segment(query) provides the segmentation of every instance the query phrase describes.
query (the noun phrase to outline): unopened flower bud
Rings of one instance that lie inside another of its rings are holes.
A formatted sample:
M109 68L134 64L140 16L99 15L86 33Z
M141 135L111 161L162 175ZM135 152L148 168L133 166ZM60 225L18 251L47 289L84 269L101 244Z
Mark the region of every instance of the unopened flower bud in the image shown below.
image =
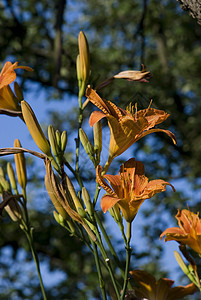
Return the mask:
M88 43L86 37L82 31L79 34L78 41L79 53L79 57L80 63L79 61L80 67L80 77L82 81L86 82L89 76L90 72L90 61L89 48Z
M99 121L95 123L93 127L94 141L94 148L96 155L96 163L99 164L100 160L100 156L102 149L102 126L101 121Z
M190 271L189 270L189 269L184 262L180 254L176 251L174 251L174 254L177 261L180 267L184 273L185 274L189 277L189 278L193 283L193 279L194 280L192 275Z
M34 113L32 109L28 103L24 100L21 103L22 112L24 120L26 124L33 139L41 151L48 156L52 156L50 146L42 130Z
M52 125L49 125L48 128L48 136L52 151L55 157L59 155L59 148L57 142L55 131Z
M56 130L55 135L56 133L56 135L57 144L60 150L61 147L61 135L59 131L60 130Z
M85 151L89 157L91 161L95 164L95 159L94 155L95 153L93 145L91 144L86 134L82 128L79 129L79 134L81 142L85 150Z
M72 183L69 177L66 174L66 185L68 190L70 194L76 209L80 216L83 218L86 216L86 212L85 212L83 207L79 199Z
M17 179L22 189L25 189L27 183L26 166L26 162L25 158L24 153L18 153L14 155L15 159L15 163L17 175ZM21 144L19 140L17 139L15 139L14 143L14 147L21 147Z
M15 94L18 100L18 102L22 102L20 101L24 100L23 92L21 88L17 82L15 80L14 84L14 88Z
M84 186L82 189L82 195L84 203L88 213L89 213L90 216L92 216L94 212L93 204L92 203L88 192L86 188Z
M67 132L65 131L63 131L61 135L61 150L64 154L66 147L68 138L67 137Z
M17 186L17 185L14 171L12 166L10 162L8 162L7 165L7 172L10 182L11 185L16 195L17 193L18 195Z
M2 176L0 176L0 183L3 189L3 191L10 192L11 192L11 187L9 182Z
M0 176L4 177L5 178L4 172L2 167L0 167Z

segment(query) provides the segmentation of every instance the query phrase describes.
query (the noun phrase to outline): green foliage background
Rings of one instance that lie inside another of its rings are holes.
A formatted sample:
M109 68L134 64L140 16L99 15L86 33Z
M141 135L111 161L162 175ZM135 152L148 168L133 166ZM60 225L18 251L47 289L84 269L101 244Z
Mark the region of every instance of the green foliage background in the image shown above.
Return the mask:
M193 212L200 211L201 139L201 122L200 113L201 109L200 92L201 48L201 27L186 13L181 10L176 0L128 1L76 0L72 1L32 0L7 0L0 3L0 61L11 60L34 68L34 74L23 73L21 86L26 89L27 78L46 90L46 98L58 100L67 95L76 95L77 89L75 62L78 53L77 39L80 29L85 32L90 46L92 71L90 82L94 87L102 81L121 71L128 69L139 69L142 62L153 75L150 83L134 83L116 80L107 88L101 91L101 96L116 102L120 106L125 108L130 102L138 104L138 108L146 108L152 98L154 108L163 109L171 115L161 127L173 131L178 140L177 146L173 146L170 140L163 135L153 135L137 143L132 149L136 159L143 159L147 174L152 178L162 178L170 181L184 179L189 182L194 192L194 198L189 200L185 190L172 194L153 198L147 208L143 212L144 224L141 234L146 236L144 252L136 253L137 263L134 259L134 267L138 267L146 262L146 266L140 266L158 276L160 272L159 261L163 253L162 242L157 241L160 234L170 224L165 221L172 215L172 227L177 208L185 208L188 204ZM59 270L68 276L49 289L48 299L87 299L92 298L101 299L94 273L93 259L79 241L67 236L65 232L54 223L49 209L43 212L32 209L31 214L33 226L35 227L36 244L41 260L47 263L50 271ZM0 222L0 262L2 282L0 289L1 299L39 299L40 295L38 284L31 270L28 278L24 278L23 269L14 267L15 260L20 264L30 264L30 256L24 238L15 225L5 217ZM76 129L76 113L69 112L60 114L52 111L51 118L54 127L65 129L71 133ZM4 251L8 248L12 250L8 261L4 261ZM23 262L18 258L21 249L24 253ZM90 181L92 174L83 174L86 180ZM113 165L114 170L118 169L118 158ZM89 115L91 106L85 116Z

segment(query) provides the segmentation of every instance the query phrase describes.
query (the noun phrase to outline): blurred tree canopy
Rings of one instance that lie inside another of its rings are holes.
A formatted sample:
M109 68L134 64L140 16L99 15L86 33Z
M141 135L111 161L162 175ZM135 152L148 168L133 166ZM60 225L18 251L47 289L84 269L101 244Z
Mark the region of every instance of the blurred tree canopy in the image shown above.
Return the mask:
M152 98L152 106L170 113L170 118L161 126L174 132L178 140L177 146L173 146L168 138L158 134L140 141L134 147L134 156L138 159L143 158L147 174L154 178L189 180L194 188L199 192L201 169L201 122L200 113L201 109L200 92L201 46L201 26L185 12L180 7L179 3L175 0L141 0L125 1L80 0L68 1L62 0L56 1L48 0L3 0L0 5L0 61L11 60L34 68L33 74L23 73L22 85L25 90L27 79L46 89L47 99L54 99L59 102L63 95L77 95L77 84L75 63L78 52L77 45L77 37L80 30L84 31L88 39L91 56L91 74L90 82L94 87L104 80L121 71L129 69L140 69L142 62L153 75L150 83L135 83L117 80L100 92L101 96L110 100L114 99L116 103L124 108L131 102L137 102L139 108L147 108ZM50 268L64 270L67 274L67 278L72 281L70 293L66 288L65 283L61 282L62 288L53 290L48 300L62 290L64 298L69 295L75 299L87 299L90 295L85 291L86 285L98 299L93 276L90 275L89 282L85 282L85 275L91 273L92 263L80 244L73 246L71 238L65 237L61 245L62 228L56 229L51 224L48 211L42 215L38 212L33 212L33 220L39 223L41 239L38 243L37 247L42 256L49 258ZM136 253L141 258L148 257L148 262L157 261L161 256L162 250L161 243L155 242L154 247L158 246L157 251L153 251L153 240L157 240L161 231L165 229L167 224L163 219L163 212L175 216L177 208L185 208L187 203L197 211L201 206L198 202L197 196L189 202L184 189L184 193L177 193L165 198L155 197L147 210L143 211L146 221L142 230L147 238L147 245L143 253ZM7 230L9 225L1 222L0 247L12 246L14 254L19 247L24 247L24 241L14 239L20 234L16 232L15 225L9 224L12 228L12 234L8 236L1 233ZM52 119L57 125L68 131L74 129L75 119L69 118L69 112L61 114L53 112ZM76 286L73 278L76 267L67 267L72 247L79 248L83 256L83 260L79 256L71 258L74 264L79 264L80 271ZM9 299L26 299L26 293L20 289L18 297ZM48 231L47 235L51 236L54 241L48 240L43 230L44 226ZM156 266L150 263L148 267L153 273L157 270ZM6 299L8 291L2 289ZM61 266L61 256L65 260ZM85 261L85 269L81 264ZM93 108L89 107L87 114ZM54 233L58 230L59 234ZM64 247L66 251L62 252Z

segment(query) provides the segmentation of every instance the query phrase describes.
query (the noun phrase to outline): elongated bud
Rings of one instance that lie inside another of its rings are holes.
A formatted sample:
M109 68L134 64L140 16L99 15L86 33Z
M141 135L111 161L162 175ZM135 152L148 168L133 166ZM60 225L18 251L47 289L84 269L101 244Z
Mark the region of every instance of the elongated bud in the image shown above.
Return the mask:
M113 206L113 207L109 209L109 211L111 215L114 219L116 223L121 223L122 221L122 216L121 216L119 207L116 205Z
M23 92L21 88L17 82L15 80L14 84L14 88L15 94L18 100L18 102L22 102L20 101L24 100Z
M95 164L95 156L94 158L95 153L93 145L91 144L86 134L82 128L79 129L79 134L81 142L85 150L85 151L89 157L91 161Z
M99 121L95 123L93 127L94 139L94 148L96 155L96 163L99 164L100 160L100 156L102 149L102 126L101 121Z
M88 213L89 213L90 216L92 216L94 212L93 204L92 203L88 192L86 188L84 186L82 189L82 194L84 203Z
M15 161L16 170L17 174L17 179L22 189L25 189L27 182L26 166L26 162L25 158L24 153L18 153L14 155ZM14 143L14 147L21 147L21 144L19 140L17 139L15 139Z
M80 55L77 55L76 64L77 73L77 77L79 85L79 89L81 86L82 81L81 76L81 71L80 67L81 69L80 64Z
M62 153L64 153L67 145L67 140L68 140L67 136L67 132L65 131L63 131L61 135L61 149Z
M48 179L48 177L49 176L45 175L45 185L50 198L54 206L58 212L63 218L63 219L68 220L69 218L69 216L60 203L57 198L51 184L50 183Z
M55 135L56 133L56 135L57 144L60 150L61 147L61 135L59 131L60 130L56 130Z
M9 182L2 176L0 176L0 183L3 189L3 191L10 192L11 192L11 187Z
M17 186L17 185L14 171L12 166L10 162L8 162L7 165L7 172L10 182L11 185L16 195L17 193L18 195Z
M2 167L0 167L0 176L4 177L5 178L4 172Z
M72 183L69 177L66 174L66 182L67 188L72 198L74 204L77 211L80 215L81 217L85 217L86 216L86 212L85 212L83 207L79 199Z
M49 125L48 128L48 136L52 151L55 156L58 156L59 154L59 148L57 142L55 131L52 125Z
M34 113L32 109L28 103L24 100L21 103L22 112L24 120L33 139L41 151L48 156L52 156L50 146L42 130Z
M174 251L174 254L177 261L180 267L184 273L185 274L187 275L192 282L194 282L194 278L189 270L189 269L184 262L180 254L176 251Z
M79 54L79 61L80 69L79 71L81 80L85 82L87 81L90 73L90 59L89 48L88 43L86 37L82 31L79 34L78 40Z
M0 185L0 192L1 196L3 192L3 188L1 184Z

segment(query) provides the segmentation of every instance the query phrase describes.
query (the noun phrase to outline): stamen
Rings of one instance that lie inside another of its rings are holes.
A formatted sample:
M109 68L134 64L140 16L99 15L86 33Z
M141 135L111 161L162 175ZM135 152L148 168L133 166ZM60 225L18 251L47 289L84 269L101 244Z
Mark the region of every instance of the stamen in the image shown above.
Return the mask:
M151 109L150 108L152 104L153 100L151 99L150 103L147 109Z

